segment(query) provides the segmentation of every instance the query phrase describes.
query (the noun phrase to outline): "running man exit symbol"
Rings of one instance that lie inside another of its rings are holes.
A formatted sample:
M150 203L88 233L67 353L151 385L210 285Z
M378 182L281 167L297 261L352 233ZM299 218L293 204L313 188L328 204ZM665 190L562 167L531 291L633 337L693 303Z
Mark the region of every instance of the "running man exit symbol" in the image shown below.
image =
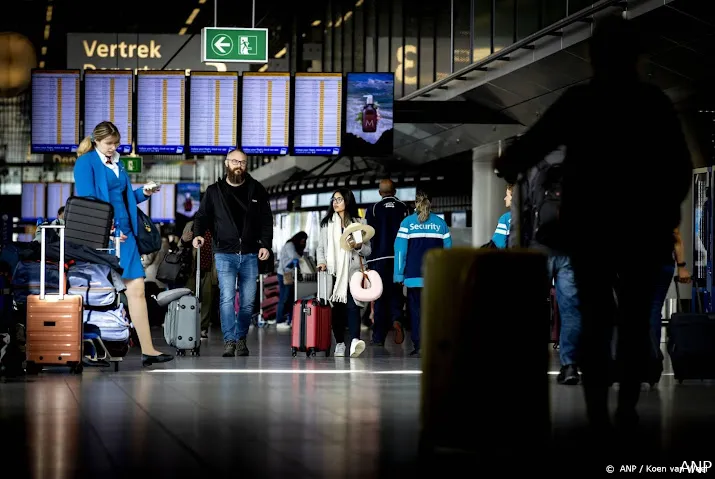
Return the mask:
M239 51L241 55L257 55L257 36L239 36Z

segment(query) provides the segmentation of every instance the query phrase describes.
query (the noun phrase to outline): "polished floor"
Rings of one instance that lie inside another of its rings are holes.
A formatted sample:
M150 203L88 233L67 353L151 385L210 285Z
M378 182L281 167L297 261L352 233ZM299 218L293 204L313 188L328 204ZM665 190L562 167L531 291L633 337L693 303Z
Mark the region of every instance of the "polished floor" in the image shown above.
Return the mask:
M236 477L342 478L347 477L429 477L471 465L472 471L460 471L460 475L477 476L476 463L449 458L427 463L418 453L419 425L420 359L407 356L411 349L409 338L401 347L388 342L385 348L369 347L361 358L289 357L289 333L270 328L250 330L250 358L223 358L219 330L214 330L200 357L182 357L171 363L141 370L138 354L133 350L116 373L108 369L86 369L82 376L73 376L62 370L46 370L38 376L0 382L0 477L16 478L213 477L226 473ZM645 441L653 445L654 462L715 461L715 384L696 382L676 385L668 371L656 390L644 392L641 402ZM518 469L561 477L574 473L561 467L567 462L577 464L591 453L581 447L579 431L584 422L581 388L556 385L556 357L551 357L552 370L549 374L554 442L538 471L530 458L522 464L496 464L488 477L507 477ZM489 394L490 385L480 378L477 368L469 394ZM481 367L499 368L498 361L482 358ZM529 391L525 389L515 401L530 401ZM534 451L523 451L524 456L544 450L535 444ZM163 344L160 331L156 330L157 344ZM661 455L659 447L667 448L671 455ZM475 410L464 414L490 414Z

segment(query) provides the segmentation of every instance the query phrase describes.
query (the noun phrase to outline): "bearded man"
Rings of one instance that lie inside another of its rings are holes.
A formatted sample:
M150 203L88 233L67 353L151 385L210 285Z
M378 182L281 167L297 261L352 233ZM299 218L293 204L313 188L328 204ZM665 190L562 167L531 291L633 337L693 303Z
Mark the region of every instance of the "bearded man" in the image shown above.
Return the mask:
M204 244L203 233L208 230L212 233L214 254L220 292L220 313L224 344L223 357L248 356L249 352L246 342L253 312L257 289L257 279L259 274L258 261L269 260L273 234L273 220L268 195L264 187L247 173L247 156L243 151L236 149L228 153L225 162L226 176L208 187L195 218L193 230L194 236L193 245L196 249ZM235 301L236 283L241 301L238 316L235 311Z

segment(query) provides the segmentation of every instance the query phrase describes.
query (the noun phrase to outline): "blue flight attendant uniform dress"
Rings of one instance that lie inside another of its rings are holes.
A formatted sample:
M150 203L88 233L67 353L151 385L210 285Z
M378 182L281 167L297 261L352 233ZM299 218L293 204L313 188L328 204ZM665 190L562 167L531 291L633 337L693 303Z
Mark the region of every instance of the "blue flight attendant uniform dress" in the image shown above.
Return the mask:
M93 197L99 200L109 202L114 207L115 221L119 221L120 231L128 238L121 244L120 265L123 269L122 278L128 280L144 278L145 274L133 231L136 231L137 219L137 204L147 200L142 188L132 191L130 180L122 164L119 160L119 155L115 153L113 161L118 168L119 176L110 168L105 165L106 158L95 149L78 158L74 168L75 184L75 195L80 196ZM127 202L125 203L124 196L125 190Z

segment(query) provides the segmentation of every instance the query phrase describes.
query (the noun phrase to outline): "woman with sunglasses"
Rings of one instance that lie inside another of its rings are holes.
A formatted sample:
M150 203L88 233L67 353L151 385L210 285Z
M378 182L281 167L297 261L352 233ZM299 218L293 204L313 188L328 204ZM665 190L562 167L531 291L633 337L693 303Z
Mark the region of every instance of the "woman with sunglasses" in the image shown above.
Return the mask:
M349 252L341 248L341 237L346 227L354 223L365 224L364 220L360 218L354 194L348 188L340 188L333 193L330 206L326 215L321 222L321 227L317 251L318 271L326 271L334 277L334 287L328 299L333 308L332 324L336 345L334 353L335 357L344 357L346 353L345 334L346 324L349 328L351 339L349 355L353 358L358 357L365 350L365 343L360 338L361 324L360 309L363 305L356 302L350 293L349 282L352 275L361 269L360 257L367 258L371 253L370 241L355 240L351 234L346 243L353 249Z

